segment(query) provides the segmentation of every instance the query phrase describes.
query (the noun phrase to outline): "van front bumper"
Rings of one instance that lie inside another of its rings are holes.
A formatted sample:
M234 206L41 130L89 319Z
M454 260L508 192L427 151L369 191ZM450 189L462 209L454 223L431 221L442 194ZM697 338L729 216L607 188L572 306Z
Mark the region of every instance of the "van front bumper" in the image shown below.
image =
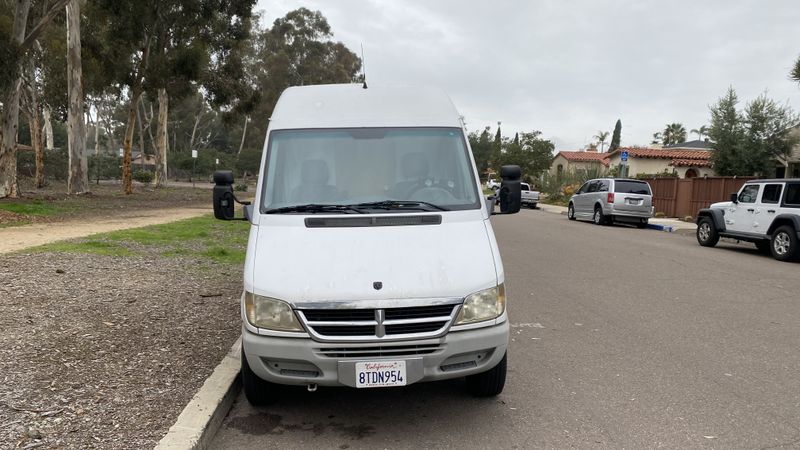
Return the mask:
M380 342L362 343L321 343L308 338L286 338L257 335L243 328L242 341L245 356L252 371L262 379L275 383L289 385L356 386L355 375L355 362L396 361L405 360L407 384L456 378L484 372L496 366L504 356L508 347L509 325L507 320L500 324L483 328L451 332L440 338L384 343ZM386 350L387 356L358 356L353 353L372 355L382 350Z

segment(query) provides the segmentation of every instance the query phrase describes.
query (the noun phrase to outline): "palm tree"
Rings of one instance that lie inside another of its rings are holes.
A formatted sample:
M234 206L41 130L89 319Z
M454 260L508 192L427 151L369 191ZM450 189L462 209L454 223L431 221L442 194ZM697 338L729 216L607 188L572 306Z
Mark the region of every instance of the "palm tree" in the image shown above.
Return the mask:
M651 142L651 144L661 144L662 142L662 133L658 132L657 132L653 134L653 139Z
M707 136L709 129L705 124L698 129L691 129L690 133L699 135L698 136L698 140L702 140L703 136Z
M604 152L605 141L607 140L610 133L606 131L598 131L596 135L592 137L596 139L597 139L598 143L601 147L601 152Z
M678 123L674 123L670 124L667 124L663 133L663 142L664 146L685 142L686 138L686 132L685 128L682 124Z

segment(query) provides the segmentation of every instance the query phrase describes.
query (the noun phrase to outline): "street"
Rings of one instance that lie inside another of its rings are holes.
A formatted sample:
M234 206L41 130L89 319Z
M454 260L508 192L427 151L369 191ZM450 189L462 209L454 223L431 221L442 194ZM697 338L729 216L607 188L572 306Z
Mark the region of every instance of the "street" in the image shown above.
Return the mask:
M539 210L524 210L516 215L492 218L504 262L512 338L509 350L509 372L505 391L498 398L476 399L464 394L461 381L414 385L399 389L320 389L312 394L302 388L286 388L289 395L271 407L255 409L240 395L212 444L212 448L628 448L795 448L800 446L800 286L799 264L778 262L757 252L752 244L720 243L715 249L699 247L693 235L660 232L623 226L600 227Z

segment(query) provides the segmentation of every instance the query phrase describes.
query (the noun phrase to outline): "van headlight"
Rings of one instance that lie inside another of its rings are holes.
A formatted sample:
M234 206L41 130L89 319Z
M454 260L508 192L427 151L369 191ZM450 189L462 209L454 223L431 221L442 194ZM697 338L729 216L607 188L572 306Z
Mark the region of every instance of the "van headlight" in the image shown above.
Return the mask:
M278 331L304 331L290 305L283 301L267 297L257 295L249 292L245 292L245 311L248 322L255 327Z
M501 284L495 287L474 293L466 297L456 320L455 325L460 325L494 319L502 315L505 310L505 299L504 284Z

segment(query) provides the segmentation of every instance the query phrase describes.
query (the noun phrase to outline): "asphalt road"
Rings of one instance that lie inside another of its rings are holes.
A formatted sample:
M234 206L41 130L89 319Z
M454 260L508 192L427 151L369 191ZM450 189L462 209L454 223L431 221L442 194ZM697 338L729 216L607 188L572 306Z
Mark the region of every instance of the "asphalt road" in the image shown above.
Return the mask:
M721 243L716 249L701 248L692 237L620 226L602 227L583 222L570 222L562 215L524 209L519 215L492 218L504 261L512 331L509 353L509 376L504 393L496 399L474 399L464 394L458 381L414 385L400 389L320 389L314 393L291 389L288 397L270 408L253 409L241 394L213 442L213 448L655 448L800 448L800 264L781 263L758 253L751 244Z

